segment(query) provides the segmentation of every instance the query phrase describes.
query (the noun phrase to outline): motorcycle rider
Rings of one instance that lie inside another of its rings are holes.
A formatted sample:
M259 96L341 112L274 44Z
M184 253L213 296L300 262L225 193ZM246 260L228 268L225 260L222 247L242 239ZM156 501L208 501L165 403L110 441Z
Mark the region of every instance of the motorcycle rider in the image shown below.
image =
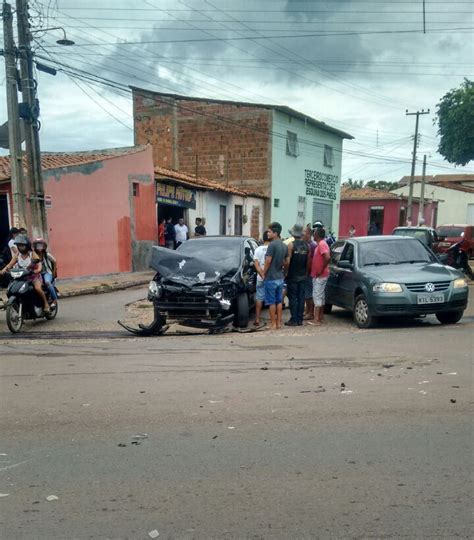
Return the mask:
M42 264L42 269L41 273L43 281L49 292L52 301L51 305L53 308L58 298L54 282L57 276L57 262L55 258L52 254L48 252L48 243L42 238L36 238L33 243L33 250L38 256Z
M28 281L31 281L36 292L43 302L43 309L45 313L50 313L50 308L45 294L42 288L43 281L41 276L42 264L38 256L31 248L31 244L29 240L25 235L20 234L15 237L15 244L18 250L18 252L12 259L0 272L1 276L4 274L15 266L24 270L28 269L32 271L32 274L28 276Z

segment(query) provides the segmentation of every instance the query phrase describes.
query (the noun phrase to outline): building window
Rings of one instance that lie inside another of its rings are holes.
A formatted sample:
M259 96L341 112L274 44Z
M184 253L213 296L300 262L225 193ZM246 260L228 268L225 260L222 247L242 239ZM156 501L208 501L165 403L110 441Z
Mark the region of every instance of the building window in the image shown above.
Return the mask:
M332 146L324 145L324 166L331 167L335 166L334 165L334 155Z
M139 183L135 182L133 182L132 185L132 192L134 197L138 197L139 195L139 187L140 189Z
M276 198L274 200L274 205L273 203L274 208L279 208L280 204L280 199Z
M293 132L289 131L287 131L286 146L286 154L290 156L296 157L299 156L299 147L298 143L297 134Z

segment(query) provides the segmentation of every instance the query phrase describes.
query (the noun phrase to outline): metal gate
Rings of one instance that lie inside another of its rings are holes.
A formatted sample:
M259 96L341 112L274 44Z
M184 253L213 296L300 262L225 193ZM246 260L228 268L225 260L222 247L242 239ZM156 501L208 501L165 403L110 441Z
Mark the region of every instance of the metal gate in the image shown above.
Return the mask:
M328 232L332 227L333 202L314 198L313 201L313 211L312 215L313 223L318 220L322 222L327 230Z

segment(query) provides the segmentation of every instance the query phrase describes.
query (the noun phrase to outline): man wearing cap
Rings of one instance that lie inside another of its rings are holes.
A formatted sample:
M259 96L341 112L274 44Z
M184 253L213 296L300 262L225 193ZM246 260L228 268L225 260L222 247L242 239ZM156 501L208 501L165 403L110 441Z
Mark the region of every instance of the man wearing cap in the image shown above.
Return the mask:
M288 246L288 257L289 261L286 281L288 294L291 318L284 324L288 326L302 326L303 322L305 303L305 296L306 280L311 266L310 249L308 243L303 239L304 233L303 227L296 223L293 228L289 231L294 240Z

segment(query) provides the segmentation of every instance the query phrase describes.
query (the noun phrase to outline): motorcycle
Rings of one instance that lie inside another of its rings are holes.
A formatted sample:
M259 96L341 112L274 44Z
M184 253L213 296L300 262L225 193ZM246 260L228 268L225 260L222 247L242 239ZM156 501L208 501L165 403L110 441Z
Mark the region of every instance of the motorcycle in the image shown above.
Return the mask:
M9 273L12 280L9 285L7 291L6 319L7 325L10 331L15 334L20 332L25 321L43 318L48 320L52 320L56 318L58 311L58 306L56 301L54 304L47 289L43 284L43 290L44 290L50 306L50 313L44 312L43 305L39 295L35 292L33 283L27 279L31 274L31 270L19 269L12 269Z
M447 265L460 270L468 277L472 280L474 279L474 275L471 268L469 264L469 260L468 251L469 247L466 242L463 240L451 246L446 254L440 255L440 258L443 263Z

